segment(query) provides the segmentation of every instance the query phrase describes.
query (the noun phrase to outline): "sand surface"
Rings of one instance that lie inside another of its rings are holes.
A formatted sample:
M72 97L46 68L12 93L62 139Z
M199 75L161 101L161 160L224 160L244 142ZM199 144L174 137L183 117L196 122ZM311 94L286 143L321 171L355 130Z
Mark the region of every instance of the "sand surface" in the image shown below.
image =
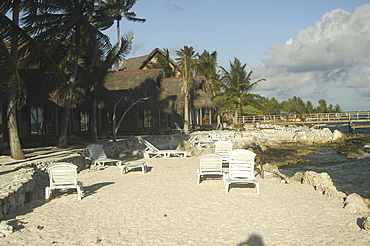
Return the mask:
M16 214L9 217L7 221L14 226L16 231L8 237L0 238L0 245L180 245L305 245L370 245L370 235L359 227L361 216L349 214L344 208L341 201L327 197L317 192L309 185L297 183L283 184L276 178L257 178L260 183L260 195L256 195L254 187L232 187L229 193L225 194L225 187L221 179L206 179L199 186L196 182L196 170L198 166L199 157L189 157L185 159L173 157L147 160L150 168L148 173L142 174L140 169L135 169L122 176L117 166L109 166L104 170L95 171L85 170L79 173L79 180L83 182L85 198L78 201L76 191L65 192L55 192L50 202L39 200L28 204Z

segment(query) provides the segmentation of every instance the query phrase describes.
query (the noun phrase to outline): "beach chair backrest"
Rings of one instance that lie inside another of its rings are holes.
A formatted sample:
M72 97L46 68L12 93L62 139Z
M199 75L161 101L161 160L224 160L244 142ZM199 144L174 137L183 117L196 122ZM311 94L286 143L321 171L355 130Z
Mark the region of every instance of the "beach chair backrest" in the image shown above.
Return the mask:
M92 159L95 160L103 159L107 158L107 157L103 149L100 145L96 144L91 144L86 147L87 148Z
M160 150L157 148L152 144L146 140L143 139L142 141L146 146L148 149L148 151L152 151L157 152Z
M229 155L230 159L229 160L229 176L233 178L243 178L250 179L254 178L254 161L256 154L251 151L242 149L238 149L230 152Z
M77 184L77 166L73 164L65 162L60 162L52 165L47 169L49 174L50 187L57 186L61 186L65 187L66 186L70 186L75 187Z
M204 172L215 172L222 173L222 156L221 156L217 154L206 154L199 157L200 161L200 167L199 169L201 173Z
M233 143L230 141L217 141L219 142L215 142L215 152L216 154L225 155L229 154L230 151L232 151Z

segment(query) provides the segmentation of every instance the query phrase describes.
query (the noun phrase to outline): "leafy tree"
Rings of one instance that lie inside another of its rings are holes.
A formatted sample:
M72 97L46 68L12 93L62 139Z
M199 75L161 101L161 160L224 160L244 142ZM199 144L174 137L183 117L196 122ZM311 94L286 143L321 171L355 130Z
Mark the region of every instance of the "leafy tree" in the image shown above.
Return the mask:
M262 97L257 98L258 104L256 108L260 110L263 113L261 114L270 115L277 115L280 113L281 109L281 107L279 101L275 98L267 99L269 98Z
M309 101L307 101L306 104L306 110L308 114L312 114L314 112L314 108L312 103Z
M112 26L114 21L116 21L117 39L117 44L121 40L120 27L120 22L122 18L126 18L127 20L135 22L143 23L147 20L142 18L137 18L135 12L131 11L132 7L136 4L137 0L98 0L98 12L101 16L99 17L105 18L105 26L109 28Z
M336 104L334 108L334 112L337 113L341 112L341 107L338 105L340 104Z
M246 64L242 64L239 59L235 58L233 62L230 61L230 71L227 71L225 68L221 67L222 71L222 76L220 79L220 89L221 89L216 97L217 100L232 104L234 105L234 122L237 123L238 107L242 110L242 106L257 102L254 100L260 96L256 94L251 94L251 92L256 85L260 82L266 79L258 79L257 81L251 82L252 71L248 72L246 70Z
M326 100L322 99L321 98L318 102L319 105L318 106L316 110L321 113L327 113L328 109L327 108L327 104Z
M25 102L26 96L26 92L20 71L24 68L37 66L41 68L42 65L46 67L52 67L56 68L55 64L46 53L24 29L20 26L20 15L25 14L27 10L34 6L37 1L40 4L46 4L45 1L39 0L5 0L0 2L0 36L1 40L0 49L0 71L1 69L0 80L1 90L8 103L7 116L7 124L9 132L9 141L11 156L14 159L24 159L24 155L22 151L18 133L18 127L16 117L16 112ZM8 12L11 12L12 19L7 17Z
M82 37L90 37L91 40L96 40L96 44L102 47L110 45L109 38L101 33L98 28L100 24L95 17L95 1L91 0L60 0L58 1L50 1L48 5L37 4L30 15L26 17L27 28L32 31L37 41L49 44L49 53L59 54L58 59L68 81L68 82L62 90L63 104L64 108L61 126L61 131L58 143L58 147L68 147L68 125L72 103L74 96L74 90L77 84L78 69L82 51L85 47L81 46ZM59 50L67 51L60 54Z
M196 60L199 64L195 67L196 73L197 75L201 76L205 76L206 80L206 85L204 89L204 91L209 92L209 93L213 92L214 83L219 80L219 76L217 72L217 52L215 51L211 53L207 52L209 51L204 50L202 54L198 54Z
M210 95L215 96L215 87L216 87L219 80L219 76L217 70L218 67L217 62L217 53L218 52L214 51L211 53L206 50L204 50L202 54L198 54L196 60L198 65L196 67L196 74L200 76L204 76L206 79L202 89L205 92ZM221 121L220 113L216 111L217 119L217 125L220 125Z
M195 72L196 66L196 64L195 59L197 54L195 52L193 48L193 47L184 46L183 48L176 52L176 53L178 57L176 59L181 70L181 74L183 83L182 88L184 95L184 123L183 132L184 134L188 134L189 121L189 86L192 81L193 76Z
M1 37L0 64L0 68L2 72L0 82L6 86L6 94L8 105L7 110L7 114L9 133L9 143L12 159L25 159L19 139L16 115L17 99L21 99L20 95L23 91L23 83L18 70L18 48L19 36L18 38L20 2L19 0L17 1L4 1L1 5L1 27L0 29L2 34ZM12 10L12 21L6 17L7 10ZM11 40L11 49L10 54L8 48L4 43ZM6 32L10 35L6 37Z
M84 52L81 56L84 62L81 66L83 70L87 83L88 91L91 95L91 115L92 141L97 143L97 123L96 119L97 99L97 91L98 85L104 84L105 80L110 68L115 64L122 60L124 56L128 54L131 48L132 39L133 37L132 33L128 33L125 37L122 37L120 42L112 48L108 47L104 50L96 50L95 52L91 52L93 50L98 48L94 43L94 41L89 44L86 44L87 49L89 52Z

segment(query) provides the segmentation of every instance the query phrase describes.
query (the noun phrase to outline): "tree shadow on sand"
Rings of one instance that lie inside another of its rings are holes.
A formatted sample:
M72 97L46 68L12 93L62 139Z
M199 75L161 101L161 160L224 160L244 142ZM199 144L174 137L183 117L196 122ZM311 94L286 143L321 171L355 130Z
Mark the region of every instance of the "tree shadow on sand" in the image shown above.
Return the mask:
M101 182L103 183L99 183L88 186L83 186L83 196L82 200L85 197L95 194L97 191L98 190L103 187L114 184L116 182Z
M22 207L18 209L15 213L9 214L5 216L5 220L9 220L8 223L13 227L14 231L18 231L18 230L22 229L27 222L23 221L20 219L11 219L13 218L21 216L32 212L35 208L42 206L49 201L43 199L39 199L27 203ZM83 187L83 191L84 195L82 199L88 196L95 194L99 189L108 185L114 184L114 182L103 182ZM72 195L77 197L76 189L61 189L53 190L53 191L49 200L57 199L67 195Z
M239 244L236 245L238 246L264 246L265 244L264 245L263 240L259 235L253 234L247 239L247 241L239 243Z

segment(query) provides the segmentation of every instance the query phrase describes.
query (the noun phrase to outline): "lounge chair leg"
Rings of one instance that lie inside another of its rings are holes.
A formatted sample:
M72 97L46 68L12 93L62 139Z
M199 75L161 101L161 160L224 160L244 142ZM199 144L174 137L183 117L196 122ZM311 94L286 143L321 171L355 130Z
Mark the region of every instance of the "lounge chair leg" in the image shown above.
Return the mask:
M83 183L80 181L78 181L77 184L77 188L78 200L81 200L83 196Z
M51 189L50 191L49 187L45 187L45 199L48 200L49 200L51 193Z
M227 193L229 192L229 185L231 184L227 183L226 184L226 185L225 188L226 186L225 193Z
M145 173L147 172L148 168L148 163L146 162L144 162L142 168L142 172Z
M259 193L259 183L256 183L255 185L257 196Z

